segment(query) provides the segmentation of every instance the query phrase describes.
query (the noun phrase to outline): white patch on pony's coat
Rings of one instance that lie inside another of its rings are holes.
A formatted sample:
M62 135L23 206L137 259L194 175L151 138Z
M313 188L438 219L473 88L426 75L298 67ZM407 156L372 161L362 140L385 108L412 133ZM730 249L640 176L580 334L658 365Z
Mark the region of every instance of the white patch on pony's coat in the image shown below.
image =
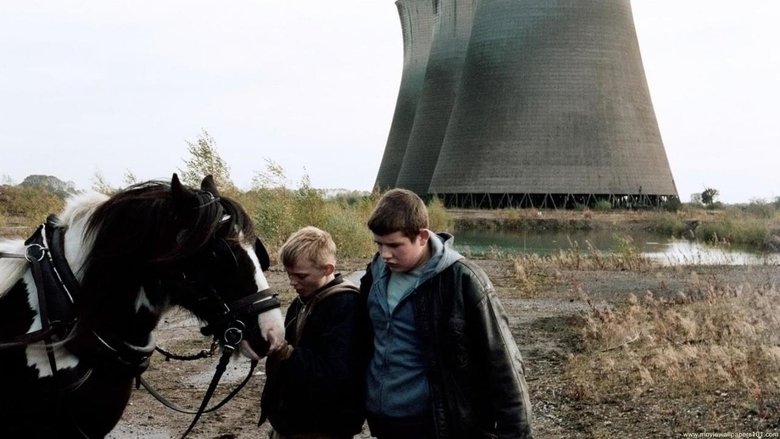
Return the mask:
M38 370L39 378L41 378L53 375L47 354L44 342L38 342L27 346L25 352L28 367L33 367ZM27 333L30 333L42 329L41 317L39 313L39 307L37 287L35 286L33 276L30 269L24 274L24 280L27 286L28 294L28 302L32 310L36 313L32 323ZM53 350L58 369L72 368L77 366L79 362L78 358L62 347L57 347Z
M44 342L37 342L26 347L27 366L36 368L38 371L39 379L53 375L50 363L48 359ZM57 370L69 368L74 368L78 365L79 361L77 357L61 347L55 347L54 352Z
M143 306L152 312L155 312L155 307L150 301L142 286L136 298L135 305L135 310L137 314Z
M269 284L263 273L259 260L254 250L254 246L250 244L245 242L244 238L243 233L239 233L239 241L241 244L242 249L246 252L255 267L255 274L254 278L258 289L257 291L261 291L270 288Z
M41 319L39 306L37 286L35 284L34 278L31 270L28 270L24 275L24 281L27 288L28 297L27 297L29 306L35 314L33 321L27 333L30 333L42 329Z
M27 261L22 258L0 258L0 297L14 286L27 268ZM20 240L0 241L0 252L15 254L25 254L25 249L24 241Z

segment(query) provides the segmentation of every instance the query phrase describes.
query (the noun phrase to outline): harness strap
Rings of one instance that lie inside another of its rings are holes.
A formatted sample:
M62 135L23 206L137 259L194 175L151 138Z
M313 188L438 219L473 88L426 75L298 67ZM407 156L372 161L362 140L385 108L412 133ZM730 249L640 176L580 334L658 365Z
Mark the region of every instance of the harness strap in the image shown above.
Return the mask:
M215 391L218 384L230 360L231 356L238 346L243 337L242 329L238 328L229 328L225 331L224 348L214 375L202 402L194 418L188 428L182 436L182 439L188 435L197 423L202 414L206 412L206 408ZM242 385L229 395L227 399L218 405L215 409L225 403L237 393L245 383L242 383ZM251 369L245 382L251 377L252 371L258 362L253 360ZM230 329L235 329L235 331L230 331Z
M25 255L16 253L12 253L4 252L0 251L0 258L8 258L25 259L26 257Z
M45 347L51 370L52 375L56 375L57 370L56 359L54 353L54 348L52 344L51 330L51 324L49 317L47 302L45 295L43 276L42 270L40 262L46 252L46 248L41 248L42 255L41 259L34 259L30 262L35 283L37 287L38 304L42 327L43 332L47 333L45 340Z
M75 322L72 307L74 303L74 296L78 291L78 283L64 257L64 230L56 226L56 216L50 215L25 242L25 254L0 252L0 258L26 259L31 269L38 294L39 310L41 317L41 329L4 340L0 344L0 349L20 348L38 342L45 341L47 345L47 355L51 355L50 348L53 339L63 339L66 332ZM50 357L50 364L54 357Z

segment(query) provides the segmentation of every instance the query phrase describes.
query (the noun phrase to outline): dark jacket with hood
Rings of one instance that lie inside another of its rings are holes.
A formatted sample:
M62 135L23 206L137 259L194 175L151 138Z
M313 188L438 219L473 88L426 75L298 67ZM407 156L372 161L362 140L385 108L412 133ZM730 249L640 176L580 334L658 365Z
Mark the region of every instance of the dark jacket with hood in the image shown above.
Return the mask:
M364 422L363 403L362 355L358 351L360 347L360 300L357 286L337 275L336 279L327 284L306 301L296 298L288 308L285 319L286 339L294 348L291 356L285 360L269 359L266 365L268 378L264 388L261 403L263 417L267 417L276 431L284 435L311 433L334 435L351 435L359 433ZM295 330L302 318L306 322L299 332Z
M384 311L386 320L377 325L377 317L382 318L380 304L391 272L377 254L361 280L361 293L372 321L368 329L377 332L393 326L393 318L403 319L405 305L411 310L424 366L423 381L425 389L411 393L402 389L418 389L418 385L406 384L388 392L399 374L415 372L391 369L398 352L407 352L415 347L403 346L394 348L392 336L389 341L371 337L367 341L368 370L367 407L372 413L382 416L398 416L398 411L407 404L412 407L421 400L427 405L426 411L433 414L437 439L531 438L531 411L522 358L509 329L506 315L485 272L451 248L453 236L443 233L438 235L431 234L432 256L423 270L417 283L391 312Z

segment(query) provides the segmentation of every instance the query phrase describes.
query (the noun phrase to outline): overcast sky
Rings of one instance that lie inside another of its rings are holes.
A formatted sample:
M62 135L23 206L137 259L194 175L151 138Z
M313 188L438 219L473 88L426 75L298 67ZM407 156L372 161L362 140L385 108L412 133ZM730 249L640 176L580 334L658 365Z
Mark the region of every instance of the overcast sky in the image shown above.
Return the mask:
M233 0L226 2L191 0L39 0L0 0L0 178L18 183L29 174L48 174L89 189L96 172L118 187L128 169L140 179L169 178L187 159L187 141L195 141L204 129L214 138L237 186L247 189L254 175L266 169L266 159L282 165L294 187L307 174L315 187L371 190L389 131L402 71L402 36L393 0ZM682 200L710 186L719 190L725 203L780 197L780 66L780 3L776 0L633 0L634 16L651 93L672 171Z

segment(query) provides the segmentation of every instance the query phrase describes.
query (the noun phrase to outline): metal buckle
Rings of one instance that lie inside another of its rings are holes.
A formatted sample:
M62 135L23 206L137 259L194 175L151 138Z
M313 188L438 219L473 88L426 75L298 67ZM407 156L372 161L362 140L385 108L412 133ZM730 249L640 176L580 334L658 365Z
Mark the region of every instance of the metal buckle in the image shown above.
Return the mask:
M31 244L26 247L25 252L25 259L31 263L35 261L38 262L42 261L45 256L47 249L41 245L36 243L37 244ZM35 249L39 252L37 256L30 249Z
M231 326L225 330L223 334L223 339L228 346L235 347L242 341L243 337L243 329L235 326Z

